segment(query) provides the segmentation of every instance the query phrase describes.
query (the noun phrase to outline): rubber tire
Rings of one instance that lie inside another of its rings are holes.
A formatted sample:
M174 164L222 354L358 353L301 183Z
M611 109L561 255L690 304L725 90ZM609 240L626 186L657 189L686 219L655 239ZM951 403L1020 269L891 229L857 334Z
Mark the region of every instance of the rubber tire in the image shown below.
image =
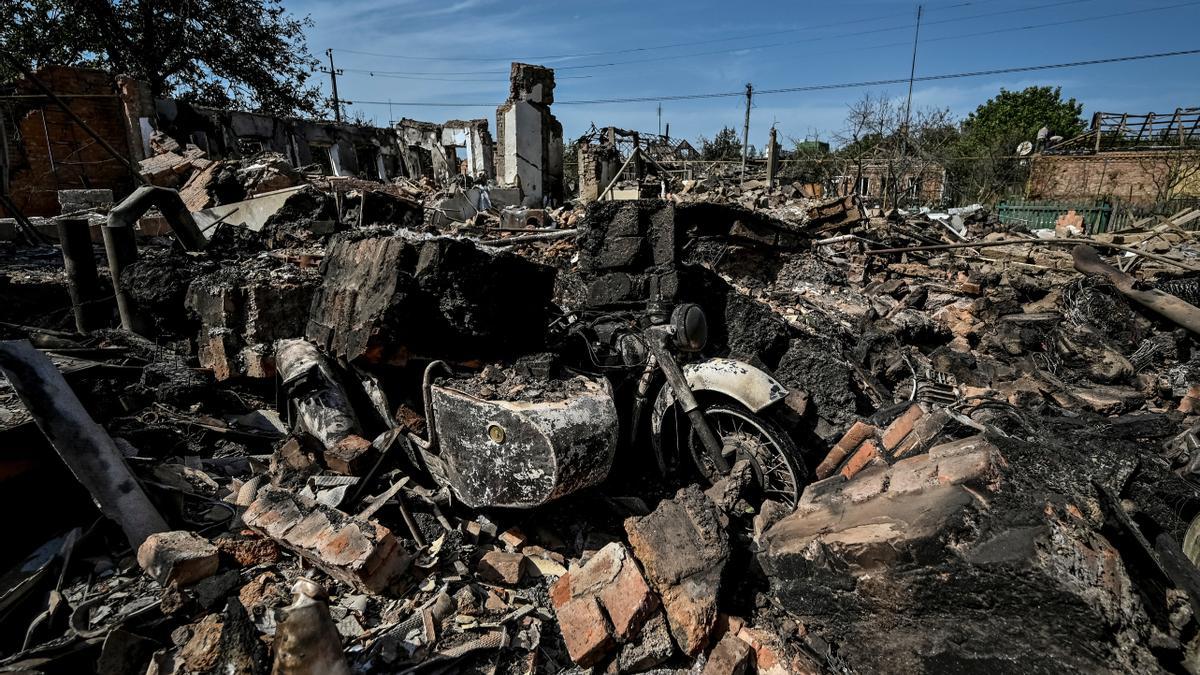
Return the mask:
M804 489L811 481L811 477L800 451L795 442L779 423L767 416L752 412L737 402L721 400L702 404L701 406L706 416L723 413L739 416L750 420L772 439L778 447L796 482L796 492L792 499L791 507L795 507ZM701 463L697 453L699 441L688 428L688 448L694 467L701 476L707 477L707 472Z

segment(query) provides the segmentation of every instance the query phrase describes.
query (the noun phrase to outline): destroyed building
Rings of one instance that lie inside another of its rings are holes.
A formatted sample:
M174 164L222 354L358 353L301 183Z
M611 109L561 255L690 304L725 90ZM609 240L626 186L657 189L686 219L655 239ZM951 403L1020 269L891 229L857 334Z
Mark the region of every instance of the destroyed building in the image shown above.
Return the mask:
M24 128L58 106L42 131L53 153L37 156L23 135L10 198L20 211L0 248L0 505L11 515L0 577L0 671L51 673L547 673L1200 672L1200 240L1197 208L1101 233L1069 211L1038 227L983 204L938 211L875 208L855 191L826 198L817 187L779 178L769 162L743 175L686 174L690 145L610 127L586 145L597 198L562 203L562 129L551 113L553 72L514 63L509 101L499 108L494 149L486 121L402 122L387 129L288 120L149 100L133 83L91 95L113 84L88 72L49 70L43 83L79 98L33 102L15 121Z
M440 184L448 182L455 176L462 175L484 184L495 178L494 142L488 130L487 120L453 121L439 124L403 119L394 124L400 139L400 148L410 177L425 176ZM460 149L464 156L459 156Z
M511 67L511 87L508 101L497 108L496 119L497 123L496 173L503 184L520 187L524 195L524 205L537 208L546 203L559 203L563 196L563 127L549 110L554 98L554 74L552 69L514 62Z
M553 70L514 63L510 101L498 109L496 123L500 137L494 141L486 119L434 123L403 119L390 128L321 120L307 120L209 108L171 99L154 100L146 83L79 68L51 67L38 75L59 94L67 110L43 96L30 82L18 81L0 107L0 129L4 130L0 153L0 171L7 203L0 203L0 217L38 217L65 214L58 192L73 189L81 191L68 206L114 203L128 194L139 182L128 163L147 163L138 170L152 172L154 184L182 189L191 169L204 170L215 160L237 160L267 153L279 157L296 171L307 170L324 175L387 182L395 178L426 179L439 186L462 183L520 189L529 207L562 199L562 127L548 110L553 100ZM119 148L124 158L115 158L76 125L71 116L77 116L110 147Z
M1031 158L1029 194L1032 198L1050 200L1077 200L1109 196L1134 205L1145 205L1169 200L1200 196L1200 108L1180 108L1170 113L1094 113L1090 128L1078 136L1050 144Z

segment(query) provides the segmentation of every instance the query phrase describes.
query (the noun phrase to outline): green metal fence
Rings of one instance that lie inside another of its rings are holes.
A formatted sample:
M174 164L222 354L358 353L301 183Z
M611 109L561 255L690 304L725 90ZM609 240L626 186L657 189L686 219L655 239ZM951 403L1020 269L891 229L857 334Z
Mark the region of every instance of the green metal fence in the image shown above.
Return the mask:
M1187 197L1151 204L1128 204L1118 199L1110 197L1091 200L1026 200L1014 197L1000 202L997 209L1001 222L1028 230L1049 228L1053 229L1058 218L1072 210L1083 217L1086 234L1122 231L1152 216L1167 217L1192 208L1200 208L1200 197ZM1184 225L1184 229L1200 231L1200 220L1194 220Z
M1085 232L1090 233L1099 233L1119 229L1126 224L1122 222L1114 222L1114 206L1104 200L1084 201L1034 201L1018 199L1009 199L1001 202L998 206L998 214L1002 223L1020 227L1027 230L1042 229L1054 229L1058 218L1072 210L1083 217ZM1122 215L1120 221L1126 220Z

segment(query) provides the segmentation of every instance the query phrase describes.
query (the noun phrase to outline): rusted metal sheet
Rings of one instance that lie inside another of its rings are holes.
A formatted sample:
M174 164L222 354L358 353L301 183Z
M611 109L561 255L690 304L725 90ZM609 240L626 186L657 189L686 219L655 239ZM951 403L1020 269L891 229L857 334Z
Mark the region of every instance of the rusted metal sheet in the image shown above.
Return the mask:
M584 390L560 401L522 402L483 400L454 389L434 385L432 393L440 455L446 466L445 478L458 497L470 507L533 507L604 481L609 472L617 444L618 424L616 407L610 394L599 384L588 380Z

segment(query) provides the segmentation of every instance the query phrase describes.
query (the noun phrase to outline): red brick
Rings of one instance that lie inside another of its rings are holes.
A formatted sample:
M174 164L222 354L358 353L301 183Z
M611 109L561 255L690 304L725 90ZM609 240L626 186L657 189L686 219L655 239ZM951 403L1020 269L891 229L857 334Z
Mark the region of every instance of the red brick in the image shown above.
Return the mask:
M673 499L664 501L648 516L627 518L625 527L629 542L651 585L661 597L671 634L681 651L690 656L698 654L706 647L717 616L717 598L730 548L717 508L698 486L692 485L678 491Z
M710 654L703 670L703 675L742 675L748 671L752 649L750 645L732 633L727 633L717 644Z
M173 583L180 586L186 586L213 575L219 567L219 553L217 547L203 537L188 531L170 531L150 535L138 548L137 559L139 566L165 587Z
M525 556L520 553L492 550L484 554L478 565L478 571L481 577L490 582L508 585L517 585L525 575L526 563Z
M873 460L881 456L877 443L872 438L862 443L850 458L842 469L840 473L848 480L852 478Z
M945 410L941 409L920 418L913 427L909 434L895 447L892 453L892 457L899 458L918 453L923 450L939 435L950 419L949 413Z
M366 465L372 454L372 446L370 441L360 436L351 434L337 442L334 446L323 453L326 465L333 472L345 475L358 475L367 468Z
M578 597L554 609L570 658L578 665L585 668L598 663L614 646L614 642L608 622L604 615L596 598L592 597Z
M577 653L591 658L593 651L600 648L600 644L610 647L617 642L623 643L634 637L658 607L658 597L653 594L629 551L623 544L615 542L602 547L585 565L576 568L559 578L550 588L550 597L561 624L563 614L590 613L590 608L578 605L583 598L593 600L610 620L603 624L609 641L602 642L591 629L577 636L568 636L567 626L561 628L573 660L582 666L587 664L575 657ZM572 641L577 643L576 650L570 647Z
M833 474L847 456L869 438L873 437L877 430L874 426L858 420L835 445L817 468L815 473L817 477L823 479Z
M247 527L270 538L308 560L332 576L366 592L378 593L388 589L407 569L412 559L388 529L376 522L356 517L299 496L288 490L268 486L260 489L255 500L242 515Z
M622 641L634 636L649 616L658 606L658 599L651 591L647 583L631 559L627 558L612 582L600 590L598 597L612 621L615 637Z
M888 426L883 433L881 438L883 448L889 451L893 449L906 437L918 420L922 418L925 414L918 404L914 403Z
M755 654L754 661L755 672L759 675L772 675L788 673L796 674L803 672L789 667L782 654L783 649L779 637L762 629L745 627L738 633L738 637L748 644ZM805 672L820 672L815 670Z

